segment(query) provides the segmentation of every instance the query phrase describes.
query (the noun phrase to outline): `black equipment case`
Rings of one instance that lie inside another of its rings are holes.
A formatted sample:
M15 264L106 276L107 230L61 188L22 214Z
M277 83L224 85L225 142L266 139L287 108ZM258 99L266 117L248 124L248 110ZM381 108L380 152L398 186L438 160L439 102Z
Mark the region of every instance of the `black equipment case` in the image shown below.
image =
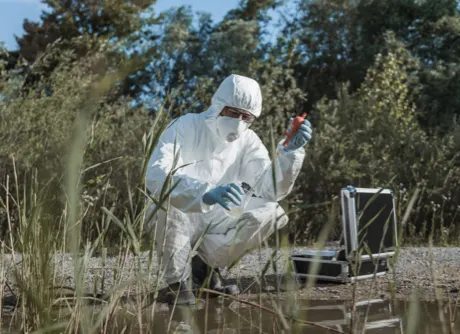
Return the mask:
M349 186L340 191L343 230L339 248L334 250L314 250L291 255L297 279L303 281L310 279L321 281L332 281L342 283L371 278L384 275L389 271L388 261L394 254L398 244L395 199L393 193L390 189L364 188L357 188Z

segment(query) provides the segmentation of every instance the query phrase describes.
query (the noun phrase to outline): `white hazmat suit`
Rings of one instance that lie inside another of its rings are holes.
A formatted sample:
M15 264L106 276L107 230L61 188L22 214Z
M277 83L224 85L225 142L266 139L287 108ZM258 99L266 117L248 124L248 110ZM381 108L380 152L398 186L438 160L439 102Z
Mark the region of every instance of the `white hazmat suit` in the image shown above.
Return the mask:
M174 164L175 154L178 158L177 166L188 165L176 171L171 184L181 180L170 196L168 213L162 210L158 211L152 225L155 231L158 256L163 256L162 268L166 282L172 284L186 279L191 275L190 253L205 231L197 250L200 257L212 267L223 268L231 264L247 251L255 248L276 230L287 224L288 218L277 202L289 194L300 171L304 160L305 152L303 147L288 153L279 145L278 154L275 160L277 175L273 178L270 155L255 132L248 128L247 124L237 119L232 123L219 115L225 106L246 110L258 118L261 114L262 104L261 90L257 82L252 79L237 75L231 75L222 82L212 99L212 104L206 111L199 114L187 114L173 121L161 136L158 144L150 158L146 175L147 188L154 196L158 196L168 175ZM210 206L204 204L202 198L205 193L216 186L233 183L239 184L243 182L252 186L257 197L252 197L243 214L238 219L227 215L224 208L217 204Z

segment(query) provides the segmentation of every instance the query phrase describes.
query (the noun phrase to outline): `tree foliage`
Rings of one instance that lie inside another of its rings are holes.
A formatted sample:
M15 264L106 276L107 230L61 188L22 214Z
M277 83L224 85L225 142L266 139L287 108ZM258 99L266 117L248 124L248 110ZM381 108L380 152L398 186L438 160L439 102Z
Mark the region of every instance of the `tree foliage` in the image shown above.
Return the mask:
M407 208L409 198L417 188L423 189L419 199L420 205L413 209L410 227L417 226L416 231L406 231L411 234L418 233L423 239L428 235L420 228L440 224L441 214L433 211L433 203L443 203L443 208L448 210L442 213L442 220L449 224L443 232L458 228L456 219L459 194L454 190L458 185L460 172L459 159L454 159L452 148L447 148L438 137L429 137L417 121L415 104L410 100L408 82L406 54L403 50L395 50L384 55L378 53L375 63L368 71L361 87L353 94L349 94L346 86L338 90L338 98L333 100L322 99L317 105L317 109L321 116L321 121L316 138L310 152L310 162L303 171L302 179L306 181L307 186L299 186L301 203L321 203L331 199L343 185L351 184L366 187L389 187L397 191L398 206L402 213ZM321 228L320 222L327 219L327 212L302 210L299 217L310 217L314 228ZM445 171L448 177L456 185L446 183Z
M297 52L299 60L296 66L297 79L301 88L309 93L309 102L306 106L307 110L325 95L331 98L336 97L335 82L349 82L351 91L358 89L364 79L367 70L372 64L376 55L384 50L386 32L391 31L421 65L412 75L416 76L419 86L411 88L418 91L416 98L417 105L420 111L420 118L425 126L434 126L449 123L453 115L458 115L459 105L455 99L444 99L443 94L453 94L458 85L457 68L460 52L459 33L460 19L456 0L428 0L424 1L410 0L391 0L327 1L301 0L297 6L298 14L293 21L286 25L285 33L298 40ZM435 95L433 89L444 92Z
M17 37L20 50L0 52L0 112L2 184L14 166L9 161L13 153L23 176L35 168L48 177L59 178L75 118L84 110L91 110L92 127L88 130L92 135L85 157L87 166L96 165L86 176L85 200L95 205L87 219L91 222L99 221L101 213L95 204L105 194L104 201L127 202L126 185L134 192L140 175L126 178L140 161L142 136L159 110L166 106L174 117L190 112L199 113L206 109L218 84L231 73L251 76L260 82L264 96L262 116L252 127L269 146L272 129L280 140L290 116L306 111L316 131L294 192L284 204L293 210L291 232L301 240L314 238L337 204L334 198L343 186L350 184L368 187L389 186L396 191L400 216L407 207L410 196L420 189L420 195L411 213L405 236L426 238L430 231L435 231L439 242L453 241L460 234L459 161L460 138L458 120L460 105L460 20L457 0L298 0L285 5L279 0L244 0L217 22L207 13L195 13L192 7L181 6L161 13L154 12L154 0L108 1L45 0L47 7L38 22L24 21L24 35ZM97 81L107 85L104 93L87 108L88 96ZM275 13L289 13L283 17L277 31L272 34ZM124 158L115 163L104 163L118 157Z
M58 66L59 60L49 61L46 66L39 70L32 65L43 56L49 46L59 42L59 50L71 49L74 53L76 59L82 59L87 55L91 45L81 44L81 38L86 36L97 37L109 42L115 46L111 51L106 53L105 65L116 69L125 58L137 57L137 63L120 84L117 90L116 96L135 96L142 90L135 81L142 81L142 75L137 74L146 64L137 54L129 49L141 38L148 39L156 38L148 33L141 34L142 27L152 24L155 20L153 13L149 16L142 16L155 1L151 0L125 0L121 1L115 0L102 1L84 0L43 0L48 8L42 13L40 22L32 22L25 20L23 25L24 35L16 38L19 46L19 55L29 63L27 80L24 87L32 87L43 78L47 78L50 73Z

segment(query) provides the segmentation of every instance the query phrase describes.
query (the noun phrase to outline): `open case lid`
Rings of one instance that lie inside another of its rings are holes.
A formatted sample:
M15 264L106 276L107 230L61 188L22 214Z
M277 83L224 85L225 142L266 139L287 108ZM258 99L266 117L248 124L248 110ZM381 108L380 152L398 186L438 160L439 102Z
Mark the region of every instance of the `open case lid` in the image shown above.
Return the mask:
M389 189L377 188L356 188L351 186L341 189L340 195L341 200L343 231L343 241L347 259L355 251L362 250L361 257L369 256L369 252L374 256L376 255L393 254L397 244L396 206L393 192Z

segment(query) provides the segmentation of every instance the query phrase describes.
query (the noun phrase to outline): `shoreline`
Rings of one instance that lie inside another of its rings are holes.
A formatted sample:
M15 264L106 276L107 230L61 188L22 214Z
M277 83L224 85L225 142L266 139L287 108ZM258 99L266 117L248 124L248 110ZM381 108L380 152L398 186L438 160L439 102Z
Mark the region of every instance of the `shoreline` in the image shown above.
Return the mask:
M273 249L265 249L247 254L230 270L225 269L221 271L222 275L229 283L238 284L242 293L237 298L250 300L279 293L281 298L286 297L294 292L296 297L300 299L339 301L359 301L371 299L388 299L404 301L410 300L414 288L418 288L418 297L420 301L433 301L439 299L455 299L459 297L460 281L460 247L436 247L431 250L427 247L402 247L394 268L384 276L352 283L328 283L318 282L312 287L307 288L297 283L292 279L287 280L281 275L276 274L271 264L260 283L260 278L263 270L273 253ZM84 276L86 291L93 294L95 285L99 286L98 293L106 293L119 283L130 286L124 291L131 296L153 292L158 269L156 256L154 257L149 275L148 274L148 252L144 252L139 257L127 256L122 271L116 271L119 266L117 257L107 257L104 276L103 271L102 257L87 258L87 269ZM54 264L58 284L69 287L74 286L72 257L68 254L56 254ZM313 249L305 247L281 250L274 262L281 273L287 264L286 257L293 252L299 252ZM141 283L129 284L134 278L133 272L140 271L144 273L150 277ZM3 261L4 266L12 265L12 255L5 255ZM11 287L16 285L11 275L6 276ZM159 288L161 296L166 284L161 282ZM100 287L103 275L105 282L104 292ZM18 253L15 257L15 262L19 263L21 257ZM160 297L158 303L163 303Z

